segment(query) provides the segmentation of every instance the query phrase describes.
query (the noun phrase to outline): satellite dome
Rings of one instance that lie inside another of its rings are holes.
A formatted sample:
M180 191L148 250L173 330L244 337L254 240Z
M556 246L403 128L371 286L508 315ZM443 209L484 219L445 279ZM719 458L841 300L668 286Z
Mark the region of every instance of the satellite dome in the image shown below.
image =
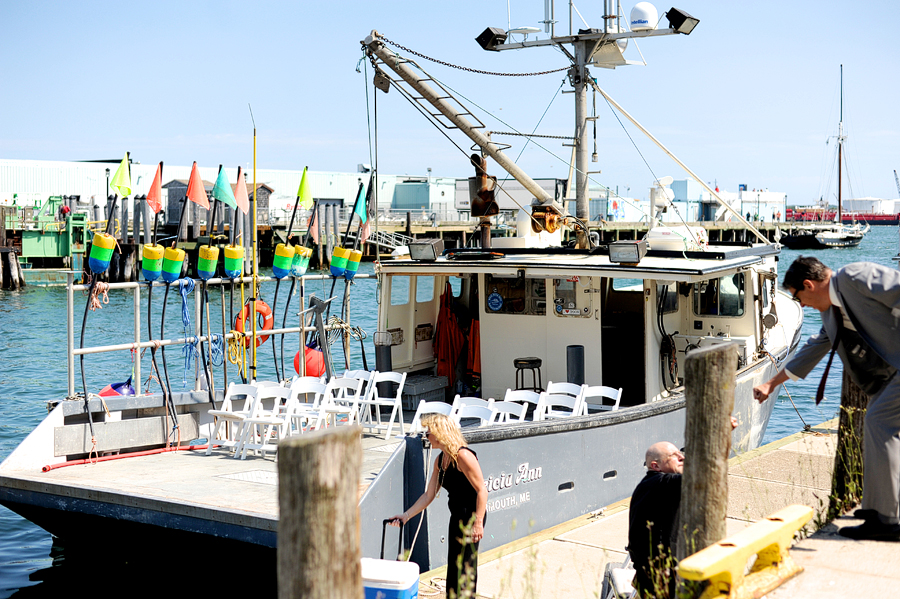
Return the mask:
M632 31L640 31L656 29L659 18L657 9L649 2L639 2L632 10L630 14L630 27Z

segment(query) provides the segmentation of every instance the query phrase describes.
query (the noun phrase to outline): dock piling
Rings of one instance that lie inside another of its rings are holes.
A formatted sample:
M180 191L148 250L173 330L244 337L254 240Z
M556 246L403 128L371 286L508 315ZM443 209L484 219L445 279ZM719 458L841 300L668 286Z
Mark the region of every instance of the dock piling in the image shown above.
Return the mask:
M360 529L358 502L358 488L362 459L361 429L357 426L342 426L292 437L279 443L278 470L279 517L277 554L278 568L278 596L283 599L302 597L306 599L363 599L361 568Z
M731 431L730 418L734 407L735 377L738 356L735 342L696 349L690 352L685 361L686 424L685 429L685 461L681 495L681 527L678 537L677 556L680 560L717 542L726 536L726 525L728 494L728 473L727 462L731 447Z

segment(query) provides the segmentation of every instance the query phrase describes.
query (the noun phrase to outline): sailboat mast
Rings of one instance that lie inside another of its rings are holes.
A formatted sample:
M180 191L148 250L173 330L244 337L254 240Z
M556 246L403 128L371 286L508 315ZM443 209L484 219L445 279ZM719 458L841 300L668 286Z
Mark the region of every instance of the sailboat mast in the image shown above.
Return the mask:
M840 69L840 109L839 124L838 147L838 168L837 191L837 206L836 223L842 224L842 152L843 136L842 125L843 103L843 72L841 64Z

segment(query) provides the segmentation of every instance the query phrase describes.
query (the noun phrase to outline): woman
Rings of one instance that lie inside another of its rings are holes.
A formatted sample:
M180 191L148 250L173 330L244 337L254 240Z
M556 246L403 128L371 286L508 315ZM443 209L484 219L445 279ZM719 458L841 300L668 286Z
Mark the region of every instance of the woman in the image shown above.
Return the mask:
M439 495L441 486L447 490L449 507L451 514L448 535L448 553L446 586L448 599L459 597L461 586L474 594L477 580L477 554L479 542L483 536L486 513L487 494L481 469L475 453L467 447L458 426L450 417L440 414L430 414L422 417L421 422L427 429L427 437L432 446L442 451L436 460L432 475L425 491L417 501L405 512L392 518L394 527L398 520L404 524L421 512ZM463 528L467 531L471 528L470 536L463 541Z

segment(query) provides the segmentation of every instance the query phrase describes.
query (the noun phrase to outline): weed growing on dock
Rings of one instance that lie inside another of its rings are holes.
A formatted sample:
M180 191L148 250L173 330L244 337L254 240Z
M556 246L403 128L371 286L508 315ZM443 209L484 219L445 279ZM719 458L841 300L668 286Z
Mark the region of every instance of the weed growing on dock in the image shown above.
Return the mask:
M830 497L830 503L823 525L847 511L861 501L863 486L863 427L865 408L848 407L842 405L839 432L839 438L835 466L832 476L832 491Z

